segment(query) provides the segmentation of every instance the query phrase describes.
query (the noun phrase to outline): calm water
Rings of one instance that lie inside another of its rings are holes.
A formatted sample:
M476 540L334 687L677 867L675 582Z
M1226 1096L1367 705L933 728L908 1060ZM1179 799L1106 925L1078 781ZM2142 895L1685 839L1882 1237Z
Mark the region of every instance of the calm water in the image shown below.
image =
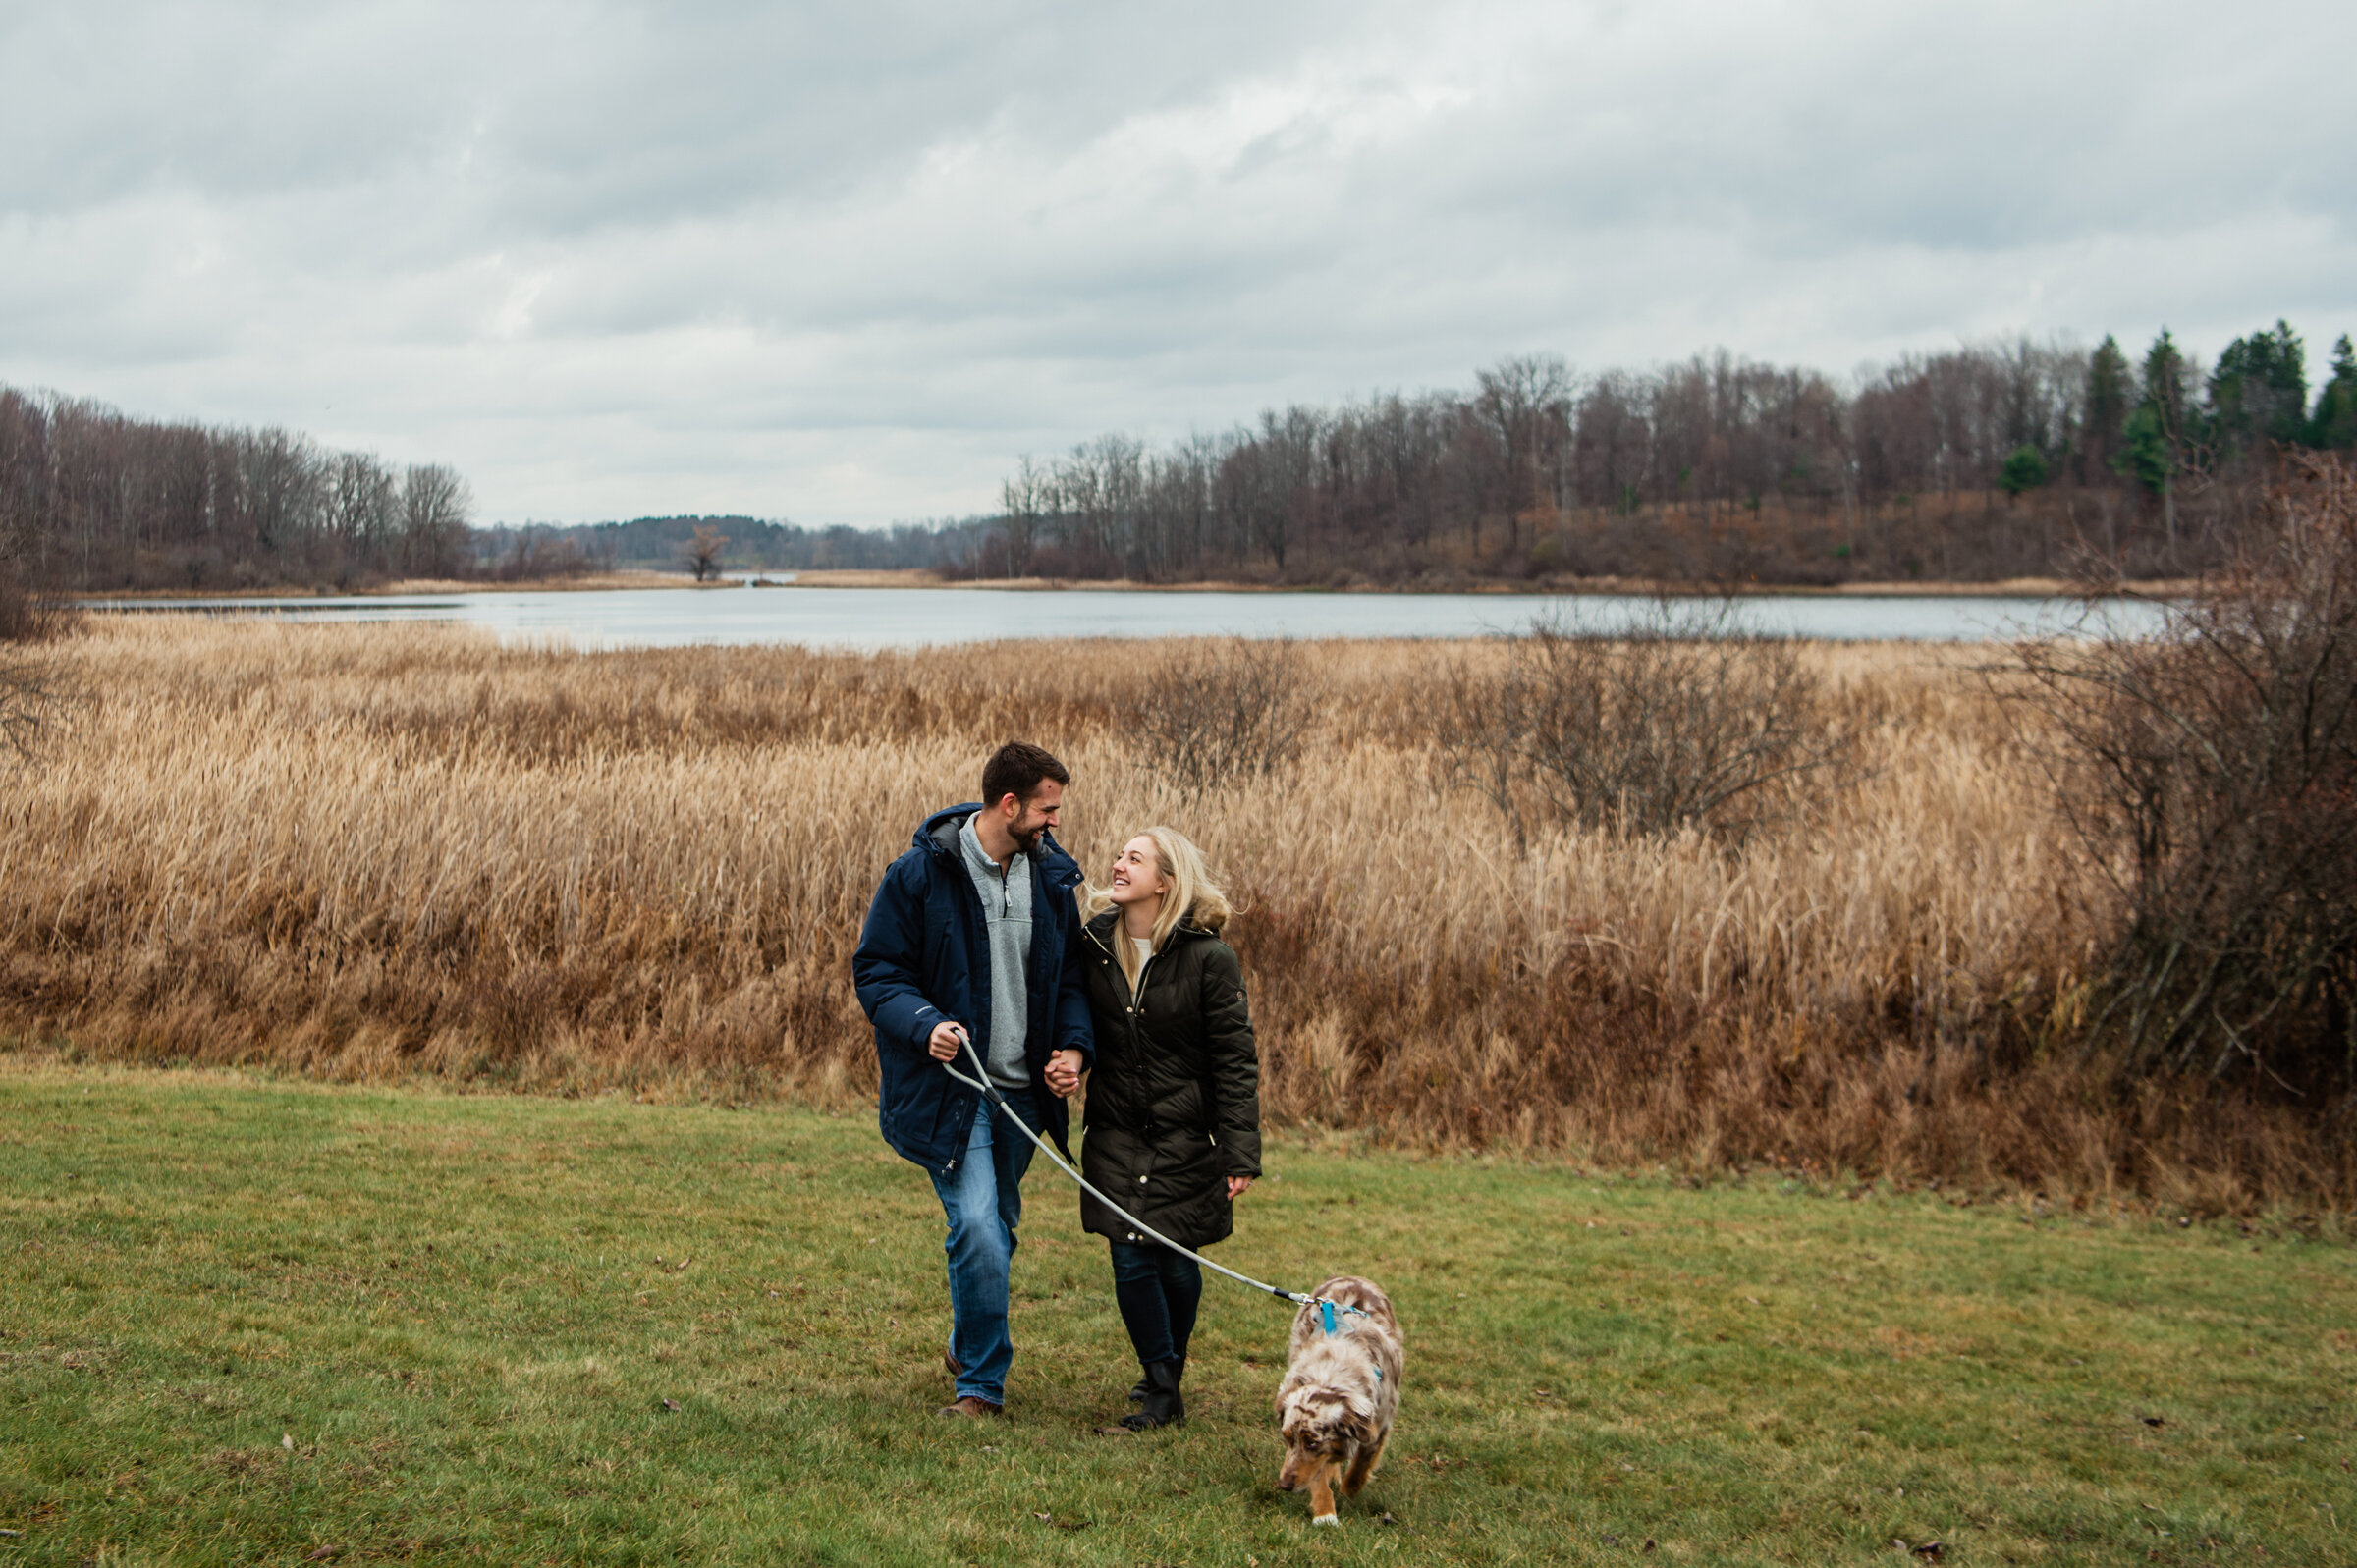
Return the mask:
M1550 612L1601 631L1626 626L1653 613L1653 601L1637 597L1437 594L1360 594L723 587L701 589L464 593L431 596L104 602L92 609L271 615L319 622L443 622L482 626L509 640L564 640L586 648L789 642L822 646L880 648L1016 638L1190 635L1451 638L1517 631ZM2139 632L2157 622L2152 605L2110 602L2092 615L2076 601L2026 598L1753 596L1736 601L1735 621L1746 629L1836 640L1971 641L2086 624ZM1705 601L1679 601L1682 610L1699 612Z

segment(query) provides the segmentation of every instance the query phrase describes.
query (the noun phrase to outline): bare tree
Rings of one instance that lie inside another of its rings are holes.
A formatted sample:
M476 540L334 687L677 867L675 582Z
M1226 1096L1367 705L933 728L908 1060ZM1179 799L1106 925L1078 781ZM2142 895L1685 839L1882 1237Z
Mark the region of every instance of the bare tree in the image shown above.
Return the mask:
M466 566L472 496L465 480L454 469L441 465L413 465L408 468L402 483L400 501L403 566L410 572L430 575L454 574Z
M716 576L721 568L722 557L731 540L710 524L697 524L689 540L682 546L682 554L697 582L704 582Z
M1572 383L1568 367L1559 355L1527 355L1507 359L1478 375L1480 391L1474 403L1480 421L1493 440L1501 469L1494 488L1507 526L1509 550L1520 546L1520 516L1544 500L1553 505L1558 493L1557 476L1568 452Z

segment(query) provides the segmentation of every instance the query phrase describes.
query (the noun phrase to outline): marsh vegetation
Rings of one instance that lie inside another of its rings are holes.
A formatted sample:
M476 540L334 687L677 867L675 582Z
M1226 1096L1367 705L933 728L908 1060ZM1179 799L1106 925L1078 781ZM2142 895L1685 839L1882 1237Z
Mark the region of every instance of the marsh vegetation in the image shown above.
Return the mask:
M73 674L74 707L0 807L0 1031L101 1058L272 1065L338 1079L410 1077L558 1092L794 1096L848 1107L872 1089L872 1046L848 988L848 955L876 878L926 812L970 794L977 759L1009 734L1050 744L1077 773L1066 841L1091 869L1142 823L1177 822L1212 848L1248 910L1235 926L1268 1061L1264 1105L1280 1122L1366 1127L1415 1146L1507 1145L1619 1163L1785 1168L2092 1195L2126 1189L2198 1210L2346 1198L2351 1168L2330 1072L2303 1084L2185 1059L2146 1059L2132 1076L2090 1030L2117 985L2124 865L2059 804L2050 760L2058 729L2022 672L1991 674L1989 650L1767 644L1715 651L1724 755L1760 776L1641 812L1625 746L1602 793L1558 764L1626 728L1589 709L1559 712L1548 757L1508 749L1490 787L1468 787L1469 702L1558 662L1643 659L1698 702L1690 655L1672 647L1350 642L1253 650L1202 643L1015 643L878 656L771 647L581 654L436 628L97 618L51 645ZM1161 769L1140 736L1184 730L1216 768ZM1699 720L1653 733L1690 761ZM1731 722L1773 697L1773 732Z

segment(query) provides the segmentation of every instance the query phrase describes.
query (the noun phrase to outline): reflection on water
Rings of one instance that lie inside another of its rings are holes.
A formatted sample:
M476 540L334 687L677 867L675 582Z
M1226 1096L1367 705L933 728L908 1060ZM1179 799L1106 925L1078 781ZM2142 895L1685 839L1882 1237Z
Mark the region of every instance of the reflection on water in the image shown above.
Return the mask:
M1017 638L1193 635L1447 638L1515 632L1551 611L1586 628L1610 631L1655 615L1655 601L1641 597L1469 594L1350 594L874 588L731 588L466 593L421 596L147 600L93 603L89 609L279 616L325 622L443 622L481 625L508 640L565 641L587 648L779 643L872 649ZM2110 601L2091 611L2079 601L1992 597L1759 595L1734 601L1733 622L1746 630L1836 640L1968 641L2074 628L2143 632L2159 622L2157 606ZM1687 614L1708 612L1710 601L1677 601Z

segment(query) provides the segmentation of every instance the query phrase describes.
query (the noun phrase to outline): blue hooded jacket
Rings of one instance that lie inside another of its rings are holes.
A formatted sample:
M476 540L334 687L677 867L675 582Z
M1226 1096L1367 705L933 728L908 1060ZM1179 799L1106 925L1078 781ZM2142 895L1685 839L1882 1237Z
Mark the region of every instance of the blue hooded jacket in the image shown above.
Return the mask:
M962 1158L979 1092L954 1081L926 1052L931 1030L945 1019L964 1025L979 1047L991 1038L991 990L986 918L958 843L959 832L980 806L970 802L932 815L915 833L911 846L891 865L874 896L851 965L856 995L874 1028L880 1068L879 1120L884 1137L903 1157L946 1176ZM1094 1043L1079 962L1079 918L1074 891L1084 879L1076 863L1044 831L1031 848L1033 912L1028 969L1025 1053L1045 1133L1064 1148L1069 1123L1067 1103L1047 1090L1043 1070L1053 1051L1071 1049L1081 1052L1084 1069L1094 1064Z

